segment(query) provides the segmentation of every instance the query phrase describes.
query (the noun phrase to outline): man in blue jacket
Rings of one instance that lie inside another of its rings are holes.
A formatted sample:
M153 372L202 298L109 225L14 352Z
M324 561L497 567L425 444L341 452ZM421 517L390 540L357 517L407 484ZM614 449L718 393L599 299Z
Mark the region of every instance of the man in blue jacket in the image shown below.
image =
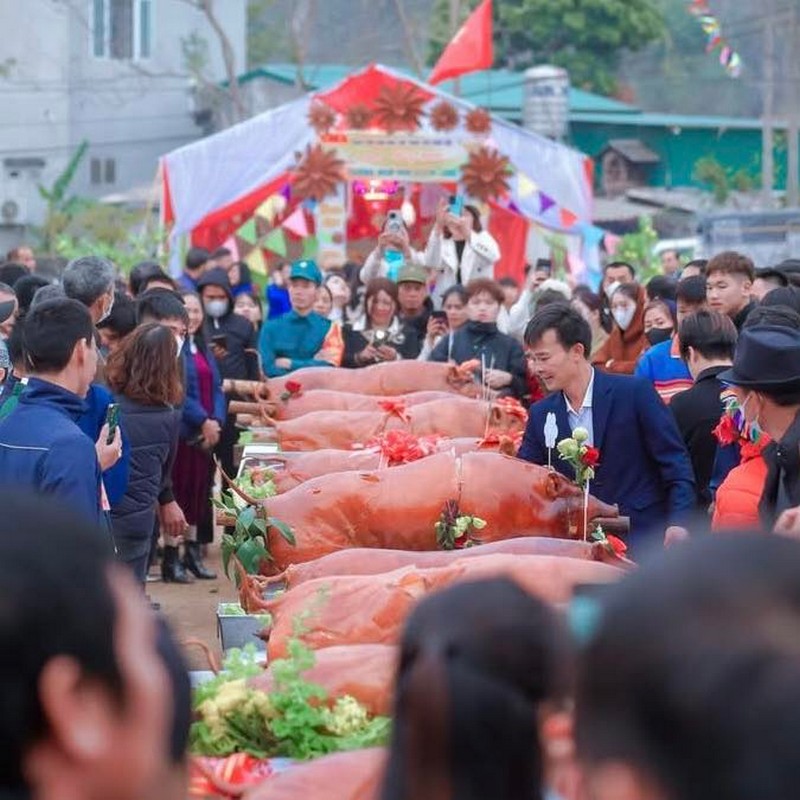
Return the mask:
M589 491L603 502L618 504L621 514L631 517L631 529L628 541L634 555L638 555L666 531L667 542L683 538L696 502L694 479L690 459L673 417L647 380L627 376L611 375L593 369L588 359L591 351L591 328L579 313L571 308L556 304L541 309L529 323L525 335L525 342L534 371L551 394L533 405L518 457L542 465L549 463L543 431L548 413L554 413L558 429L557 441L570 437L576 427L588 430L588 443L600 450L600 460ZM554 451L552 463L557 470L569 478L574 478L574 471Z
M45 302L30 311L24 322L24 347L29 369L28 385L13 412L0 423L0 484L9 487L25 487L39 493L52 495L93 524L105 527L101 507L101 474L94 442L81 431L76 421L84 411L84 400L97 368L97 355L92 318L84 305L78 301L64 298Z

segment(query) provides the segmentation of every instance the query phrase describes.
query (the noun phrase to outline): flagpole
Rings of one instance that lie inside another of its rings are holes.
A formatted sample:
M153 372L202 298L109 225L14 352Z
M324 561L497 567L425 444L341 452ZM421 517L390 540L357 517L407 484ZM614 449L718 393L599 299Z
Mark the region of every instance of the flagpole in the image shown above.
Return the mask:
M450 0L450 37L451 41L456 35L460 26L460 19L461 5L460 0ZM457 76L454 81L454 94L456 97L460 97L460 77Z

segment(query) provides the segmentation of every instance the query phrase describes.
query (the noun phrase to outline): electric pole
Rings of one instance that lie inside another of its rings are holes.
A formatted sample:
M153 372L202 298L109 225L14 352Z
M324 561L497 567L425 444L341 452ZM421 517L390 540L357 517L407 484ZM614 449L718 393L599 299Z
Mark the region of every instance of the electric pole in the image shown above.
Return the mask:
M763 0L764 6L764 26L763 59L764 77L763 88L762 127L762 179L763 201L766 208L772 208L772 192L774 176L773 144L774 84L775 50L774 25L774 0Z

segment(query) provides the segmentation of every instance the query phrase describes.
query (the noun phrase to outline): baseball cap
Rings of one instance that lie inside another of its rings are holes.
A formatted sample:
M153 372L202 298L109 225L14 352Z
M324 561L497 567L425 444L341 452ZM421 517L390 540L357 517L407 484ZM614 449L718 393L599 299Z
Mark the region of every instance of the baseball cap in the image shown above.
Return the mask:
M398 271L397 282L399 284L403 282L412 282L426 284L428 279L425 269L414 265L405 265Z
M305 259L292 262L289 279L301 279L313 282L319 286L322 282L322 273L314 260L308 259Z

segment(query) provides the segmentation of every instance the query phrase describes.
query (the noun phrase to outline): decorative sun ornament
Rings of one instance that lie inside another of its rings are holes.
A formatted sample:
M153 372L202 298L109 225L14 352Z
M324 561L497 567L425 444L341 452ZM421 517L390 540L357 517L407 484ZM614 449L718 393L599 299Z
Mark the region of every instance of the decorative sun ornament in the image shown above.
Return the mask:
M345 162L338 157L335 151L323 149L320 145L309 146L295 170L295 178L293 184L293 194L302 199L313 199L318 201L335 192L337 184L345 180Z
M372 117L372 111L366 104L360 103L354 105L347 109L345 113L346 122L349 129L354 130L362 130L369 127Z
M481 135L488 134L491 130L491 115L486 109L480 108L472 109L466 116L465 121L465 126L468 132L477 135Z
M319 101L314 101L311 105L307 117L310 125L316 132L319 136L325 133L336 123L336 114L329 106Z
M382 87L374 104L376 122L389 133L400 131L413 131L418 129L426 98L414 85L399 83L395 85L387 85Z
M457 127L459 120L458 110L448 101L442 100L431 108L429 114L432 127L436 130L442 132L450 131Z
M461 180L468 195L479 199L485 202L508 192L510 188L508 180L510 175L509 164L509 159L495 150L483 146L471 153L468 162L462 168Z

